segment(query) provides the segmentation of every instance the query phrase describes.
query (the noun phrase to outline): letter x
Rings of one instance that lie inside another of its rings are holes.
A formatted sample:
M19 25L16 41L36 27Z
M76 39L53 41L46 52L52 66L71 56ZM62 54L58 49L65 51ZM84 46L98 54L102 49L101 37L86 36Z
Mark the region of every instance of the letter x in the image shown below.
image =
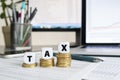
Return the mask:
M62 51L65 51L63 50L67 51L66 46L68 45L62 45Z

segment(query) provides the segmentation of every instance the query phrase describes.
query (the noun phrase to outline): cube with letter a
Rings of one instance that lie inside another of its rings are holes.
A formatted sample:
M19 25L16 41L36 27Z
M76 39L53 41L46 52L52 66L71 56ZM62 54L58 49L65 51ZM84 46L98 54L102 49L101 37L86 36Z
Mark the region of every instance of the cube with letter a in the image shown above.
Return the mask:
M49 47L45 47L43 48L42 49L42 59L49 59L53 58L53 49Z
M70 51L70 43L68 42L61 42L58 46L58 52L61 53L69 53Z
M35 62L35 53L33 52L26 52L24 55L24 63L29 64L34 64Z

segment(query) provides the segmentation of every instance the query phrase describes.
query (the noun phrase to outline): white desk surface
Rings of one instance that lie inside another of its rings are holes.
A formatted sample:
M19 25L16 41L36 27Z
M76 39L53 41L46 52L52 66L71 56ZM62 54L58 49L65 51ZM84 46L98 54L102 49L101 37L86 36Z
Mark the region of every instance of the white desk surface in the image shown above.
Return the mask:
M21 66L23 62L23 57L19 57L17 58L10 58L8 59L4 58L0 58L0 80L81 80L82 77L87 75L87 73L88 73L100 64L101 63L93 63L81 61L72 60L71 67L69 68L58 68L60 67L45 68L39 67L39 65L35 68L25 68L21 67ZM100 57L103 58L105 60L111 60L115 61L115 62L120 64L120 60L119 56L118 58L112 57L114 58L110 57ZM40 55L37 54L36 61L37 62L39 63ZM101 80L103 80L102 78ZM111 80L113 80L112 78ZM56 61L56 58L55 59Z

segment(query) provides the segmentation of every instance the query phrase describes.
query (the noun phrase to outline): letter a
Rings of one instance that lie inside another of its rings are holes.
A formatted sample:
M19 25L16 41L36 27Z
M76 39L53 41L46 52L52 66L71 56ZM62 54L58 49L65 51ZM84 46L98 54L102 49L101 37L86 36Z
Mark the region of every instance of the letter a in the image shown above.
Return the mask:
M49 51L47 51L46 50L44 58L45 57L47 56L50 57Z
M44 47L46 48L42 48L42 59L49 59L53 58L53 49L52 48Z

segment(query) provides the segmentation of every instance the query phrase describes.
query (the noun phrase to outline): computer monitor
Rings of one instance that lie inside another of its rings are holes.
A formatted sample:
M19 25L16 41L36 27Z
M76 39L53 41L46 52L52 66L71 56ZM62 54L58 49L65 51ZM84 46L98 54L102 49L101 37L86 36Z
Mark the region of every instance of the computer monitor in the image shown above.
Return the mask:
M36 7L38 10L38 12L37 12L35 17L34 18L31 23L32 23L32 29L34 32L38 31L36 32L43 31L62 31L60 32L64 31L69 32L67 31L72 31L76 32L76 37L77 45L79 45L80 39L78 38L80 38L79 34L80 36L81 20L81 0L34 0L36 1L32 0L29 0L29 7L33 9Z
M33 22L31 22L33 26L33 30L38 29L57 29L55 30L59 29L57 30L62 29L69 29L67 30L74 29L80 29L81 25L81 0L38 0L32 1L34 0L29 0L29 6L32 7L33 10L35 7L39 10L38 11L35 17L32 21Z
M82 45L119 45L120 43L120 13L119 9L120 7L119 3L120 5L120 0L82 0L82 41Z

